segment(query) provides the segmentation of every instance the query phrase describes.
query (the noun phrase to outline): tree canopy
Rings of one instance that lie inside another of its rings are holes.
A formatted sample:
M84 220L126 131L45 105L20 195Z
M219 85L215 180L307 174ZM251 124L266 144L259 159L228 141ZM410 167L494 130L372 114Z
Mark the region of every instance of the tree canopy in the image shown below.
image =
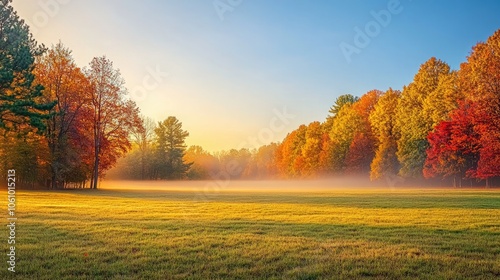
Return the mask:
M33 72L36 57L40 56L45 50L44 46L39 46L29 31L29 27L19 17L10 4L12 0L1 0L0 11L0 127L17 129L21 126L27 124L40 130L45 128L43 120L49 117L47 112L56 104L52 102L43 103L41 98L43 87L39 84L35 83L35 76Z

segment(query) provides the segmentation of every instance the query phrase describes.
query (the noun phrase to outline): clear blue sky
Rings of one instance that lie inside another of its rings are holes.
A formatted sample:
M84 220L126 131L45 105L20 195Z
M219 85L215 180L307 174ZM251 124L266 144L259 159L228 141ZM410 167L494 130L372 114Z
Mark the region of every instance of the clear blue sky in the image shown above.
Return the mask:
M324 120L330 107L338 95L349 93L359 96L372 89L399 89L410 82L421 64L433 56L445 61L455 70L465 60L473 45L484 40L500 27L500 1L432 1L428 0L326 1L204 0L192 1L56 0L14 0L13 7L32 25L36 40L49 46L60 41L71 49L79 66L86 66L94 56L107 55L121 71L132 98L136 100L144 115L160 121L170 115L178 117L190 134L187 144L198 144L211 151L238 147L249 138L257 138L256 144L266 144L269 140L278 141L300 124ZM275 120L275 110L283 111L283 107L295 117L283 125ZM371 32L370 42L355 42L356 28ZM379 13L382 9L391 15L391 19L376 24L372 12ZM357 47L359 53L351 54L349 63L341 48L342 44ZM151 72L160 72L155 80ZM232 4L231 10L223 11Z

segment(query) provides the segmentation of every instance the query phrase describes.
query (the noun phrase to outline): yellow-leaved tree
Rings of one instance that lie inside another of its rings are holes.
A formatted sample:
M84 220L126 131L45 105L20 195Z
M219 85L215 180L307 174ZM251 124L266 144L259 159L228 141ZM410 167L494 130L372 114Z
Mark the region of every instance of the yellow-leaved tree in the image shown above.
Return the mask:
M397 145L398 149L397 154L401 167L399 174L404 177L417 178L421 178L424 164L426 157L426 151L428 147L427 135L431 130L428 123L432 121L431 117L425 114L424 109L424 104L431 102L428 98L438 87L440 80L445 79L450 75L450 67L444 62L433 57L423 64L421 66L413 81L403 89L396 111L395 131L398 136Z
M371 164L370 178L373 180L380 179L384 177L393 177L398 173L399 165L396 154L397 148L397 139L394 132L395 120L395 115L400 95L401 95L400 91L394 90L390 88L380 97L369 118L374 136L377 140L377 144L375 156Z

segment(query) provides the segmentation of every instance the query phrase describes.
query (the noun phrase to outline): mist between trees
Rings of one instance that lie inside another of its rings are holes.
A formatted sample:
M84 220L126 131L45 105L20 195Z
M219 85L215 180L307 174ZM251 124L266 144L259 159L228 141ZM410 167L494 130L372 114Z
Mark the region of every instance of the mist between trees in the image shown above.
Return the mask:
M157 123L141 114L135 103L128 99L120 73L105 56L94 58L83 70L75 64L70 50L60 43L48 49L37 44L25 23L21 21L7 0L2 0L0 10L0 173L5 174L7 169L15 169L20 186L52 188L83 187L97 188L98 180L106 175L110 178L152 180L206 179L217 178L218 174L228 174L230 179L311 178L330 176L352 176L390 183L417 180L457 186L498 184L500 173L500 30L495 32L486 42L477 44L459 70L453 70L443 61L432 58L422 64L413 81L401 90L370 91L360 97L349 94L343 95L336 99L326 120L303 125L291 132L279 143L272 143L253 150L239 149L210 153L199 146L186 147L185 140L190 134L182 128L182 122L173 116Z

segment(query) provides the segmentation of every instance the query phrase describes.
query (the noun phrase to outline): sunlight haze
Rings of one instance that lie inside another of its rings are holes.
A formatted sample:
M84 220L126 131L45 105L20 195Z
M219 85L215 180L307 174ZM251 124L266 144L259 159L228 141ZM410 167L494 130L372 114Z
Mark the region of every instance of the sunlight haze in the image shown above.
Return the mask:
M221 13L212 0L186 1L102 1L13 0L13 5L21 17L27 20L36 39L48 47L60 41L73 51L73 56L80 67L87 66L93 57L107 55L121 72L132 99L136 101L143 114L157 121L176 115L190 135L187 139L187 145L200 145L210 151L234 148L268 128L276 110L286 110L294 116L284 127L270 136L259 140L259 145L280 141L300 124L323 120L337 96L348 93L360 96L372 89L400 89L410 82L422 62L433 56L449 63L456 70L473 44L484 40L498 28L498 1L482 1L480 5L472 1L314 1L234 1L237 5ZM340 47L342 43L353 45L357 27L364 29L374 18L373 14L388 9L388 5L397 5L400 12L392 16L359 52L347 59Z

